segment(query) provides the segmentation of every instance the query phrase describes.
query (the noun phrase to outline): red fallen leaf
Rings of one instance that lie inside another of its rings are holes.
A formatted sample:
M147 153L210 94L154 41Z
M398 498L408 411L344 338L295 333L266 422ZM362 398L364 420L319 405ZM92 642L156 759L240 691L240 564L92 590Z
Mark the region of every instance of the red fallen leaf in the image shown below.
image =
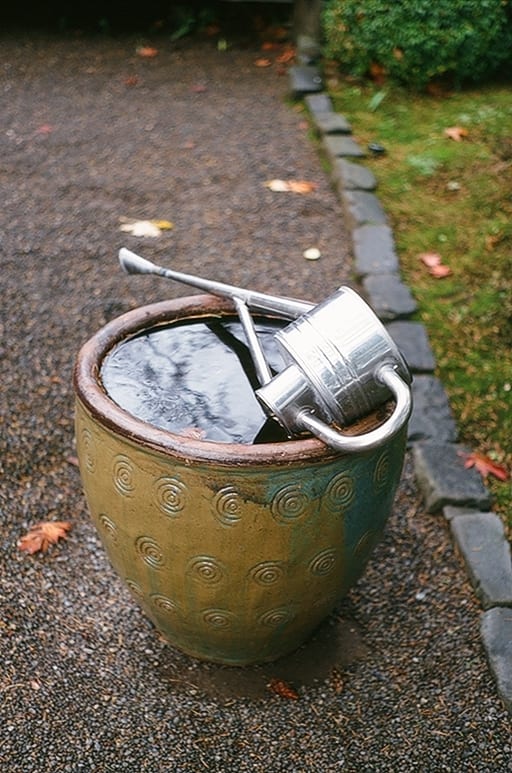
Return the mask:
M465 458L464 467L469 468L475 467L476 470L485 478L490 474L502 481L508 480L509 474L507 469L502 465L495 462L487 456L478 452L473 452L469 454L463 452L459 452L459 455Z
M276 61L279 64L286 64L294 60L296 52L294 47L290 47L285 49L281 54L277 56Z
M446 265L440 264L441 265L434 266L429 269L429 273L436 278L443 278L452 275L452 269Z
M264 58L258 58L254 63L256 67L263 68L268 67L272 65L272 61L270 59Z
M455 141L460 141L469 135L468 131L464 128L459 126L455 126L453 127L449 127L444 130L444 134L446 137Z
M157 56L159 52L158 49L148 46L141 46L136 49L136 53L140 56L144 58L152 58Z
M266 41L262 43L261 48L262 51L272 51L279 50L280 46L280 44L276 41Z
M284 681L279 679L274 678L269 681L268 687L271 691L283 698L291 700L298 700L299 696L297 692L290 685Z
M419 259L429 268L442 264L442 257L437 253L427 252L419 255Z
M67 538L67 532L71 529L72 525L69 521L45 521L37 524L31 528L27 534L20 538L18 542L18 546L20 550L33 554L37 552L46 552L51 544L55 544L62 538Z
M452 274L452 269L442 263L442 257L437 253L426 252L419 255L419 258L429 270L429 273L436 278L443 278Z

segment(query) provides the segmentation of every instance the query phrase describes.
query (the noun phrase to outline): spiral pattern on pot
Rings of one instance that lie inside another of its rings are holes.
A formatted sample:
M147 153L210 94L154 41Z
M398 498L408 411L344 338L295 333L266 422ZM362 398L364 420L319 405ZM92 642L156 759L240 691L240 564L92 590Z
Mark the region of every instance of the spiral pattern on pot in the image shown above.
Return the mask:
M223 579L224 573L224 567L214 557L206 556L196 556L189 561L187 569L187 573L194 578L208 585L214 585L218 583Z
M384 487L387 483L389 476L390 466L389 455L385 450L376 462L373 478L375 486L378 488Z
M84 426L81 431L81 438L83 449L83 456L85 468L89 473L93 473L96 468L96 451L94 439L91 431Z
M310 560L309 567L310 573L316 576L324 576L330 573L334 568L336 560L336 550L333 548L328 548L321 551Z
M157 542L153 538L146 536L141 536L136 539L135 546L137 553L148 566L158 569L164 564L164 556Z
M377 542L379 537L379 532L375 529L370 529L363 534L357 543L354 549L354 556L360 559L364 559L371 551Z
M278 562L272 561L267 561L265 562L261 562L250 569L249 574L250 578L259 585L263 586L267 586L275 584L283 577L284 573L282 565Z
M349 506L355 498L355 485L353 477L344 471L334 476L329 483L326 489L325 496L325 503L330 510L338 511Z
M113 478L114 486L121 495L126 496L130 496L133 492L135 488L134 483L134 467L130 459L126 456L122 455L118 455L114 460L113 465Z
M115 523L108 515L104 513L100 513L98 520L102 531L106 538L112 543L117 543L118 539L118 531L117 527Z
M299 484L289 484L280 489L274 496L271 503L271 511L274 518L283 523L293 521L303 516L307 513L308 507L310 500L308 496L301 488Z
M209 626L216 629L228 629L231 624L233 615L229 611L221 609L208 609L203 611L202 616L202 621Z
M165 595L155 593L150 596L151 603L156 610L162 613L169 614L175 614L178 610L177 604Z
M234 525L239 522L242 516L242 498L236 489L232 486L226 486L218 491L213 500L213 506L215 515L220 522L225 525L230 526Z
M290 621L292 617L291 611L285 607L268 610L259 617L259 623L268 627L278 627Z
M172 517L178 516L185 507L186 503L187 488L184 483L177 478L171 477L162 477L155 482L154 489L154 499L158 507L163 513Z
M128 588L135 597L142 598L143 596L143 592L140 586L134 581L130 579L126 579L125 582Z

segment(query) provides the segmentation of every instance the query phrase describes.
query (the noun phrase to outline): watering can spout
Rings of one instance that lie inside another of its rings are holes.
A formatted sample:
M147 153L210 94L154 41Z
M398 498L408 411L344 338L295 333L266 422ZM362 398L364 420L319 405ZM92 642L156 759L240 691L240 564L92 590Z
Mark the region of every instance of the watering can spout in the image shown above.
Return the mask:
M122 268L127 274L142 274L146 273L153 274L158 273L158 267L150 261L125 248L121 248L119 252L119 261Z
M124 271L130 274L152 274L186 284L214 295L242 301L249 308L254 311L274 313L286 319L295 319L313 308L313 304L301 300L270 295L258 292L180 272L157 265L134 253L126 248L121 248L119 252L119 261Z

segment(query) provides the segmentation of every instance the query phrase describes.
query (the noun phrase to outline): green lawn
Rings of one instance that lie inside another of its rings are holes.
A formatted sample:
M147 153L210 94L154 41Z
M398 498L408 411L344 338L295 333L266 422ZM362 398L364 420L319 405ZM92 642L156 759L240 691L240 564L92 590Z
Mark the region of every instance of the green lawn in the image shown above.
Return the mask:
M355 138L364 149L371 141L385 146L386 154L367 158L366 165L373 169L378 181L378 194L393 227L404 280L411 288L420 306L418 317L426 325L438 364L438 374L447 390L464 444L512 470L512 93L507 87L490 87L435 96L418 96L390 87L378 88L370 84L340 81L330 88L335 109L350 120ZM512 484L489 477L487 481L495 499L495 505L512 527ZM453 273L442 279L434 278L418 256L426 252L436 252ZM451 127L464 130L458 142L444 133Z

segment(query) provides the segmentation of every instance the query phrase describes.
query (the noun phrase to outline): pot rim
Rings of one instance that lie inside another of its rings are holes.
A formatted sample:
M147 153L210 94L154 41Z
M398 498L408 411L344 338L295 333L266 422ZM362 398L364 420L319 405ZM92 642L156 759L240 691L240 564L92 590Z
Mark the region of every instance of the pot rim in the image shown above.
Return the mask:
M226 466L271 464L283 466L299 461L326 461L343 456L316 438L295 439L281 442L254 444L229 443L191 438L159 428L134 416L114 402L105 391L99 378L102 361L115 345L145 329L190 319L199 319L209 316L236 316L236 310L232 301L205 294L197 294L163 301L135 308L110 321L93 335L80 349L75 362L73 377L75 395L84 408L102 425L136 445L151 449L167 456L178 457L205 463L225 464ZM259 316L277 319L277 315L263 314Z

